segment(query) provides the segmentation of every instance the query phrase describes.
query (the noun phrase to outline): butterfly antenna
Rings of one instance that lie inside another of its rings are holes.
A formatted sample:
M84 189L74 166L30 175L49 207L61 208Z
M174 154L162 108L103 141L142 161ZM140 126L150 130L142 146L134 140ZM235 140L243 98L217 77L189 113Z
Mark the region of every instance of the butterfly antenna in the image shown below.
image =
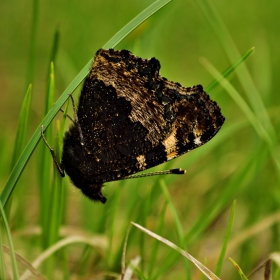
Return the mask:
M173 169L161 171L149 172L150 173L137 174L131 175L124 178L125 179L131 179L147 177L151 176L162 175L166 175L170 174L181 175L186 173L186 170L182 170L181 168L176 168L178 169Z

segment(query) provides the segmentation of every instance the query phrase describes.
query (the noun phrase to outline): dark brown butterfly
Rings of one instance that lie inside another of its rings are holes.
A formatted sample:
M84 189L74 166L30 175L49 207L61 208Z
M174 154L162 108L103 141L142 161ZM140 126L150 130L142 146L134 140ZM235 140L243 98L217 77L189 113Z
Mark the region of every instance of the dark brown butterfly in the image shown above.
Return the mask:
M86 79L81 93L75 119L64 137L62 163L58 162L51 148L45 140L42 126L42 137L50 149L55 162L61 176L65 176L64 171L68 174L75 186L91 199L105 203L106 199L102 193L102 187L105 182L137 177L136 173L168 161L186 153L206 143L218 132L225 120L218 105L205 93L200 85L187 88L159 76L160 62L154 58L144 60L125 50L118 51L101 49L96 53L90 73ZM175 169L159 174L184 174L183 170Z

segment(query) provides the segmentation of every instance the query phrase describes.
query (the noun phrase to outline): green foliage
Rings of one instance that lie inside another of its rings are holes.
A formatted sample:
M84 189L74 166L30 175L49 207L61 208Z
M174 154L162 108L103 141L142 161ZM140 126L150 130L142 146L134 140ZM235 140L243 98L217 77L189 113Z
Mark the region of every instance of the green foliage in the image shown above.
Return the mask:
M13 8L3 0L0 5L0 24L6 24L1 30L3 38L1 42L2 86L0 150L1 214L5 228L1 227L0 245L8 245L12 260L7 262L7 251L0 255L0 278L11 274L15 278L28 279L30 270L36 275L36 269L48 279L82 279L98 277L114 278L120 275L124 245L126 246L125 265L132 264L129 269L141 279L196 279L200 277L198 269L182 256L185 250L199 261L206 259L205 266L222 278L241 279L228 257L235 259L246 275L266 256L279 249L279 184L279 112L278 45L278 27L280 3L274 0L268 5L264 0L252 3L239 0L232 3L227 2L166 0L150 1L86 1L69 4L58 0L55 4L35 1L28 3L21 1ZM161 60L161 75L189 87L201 82L214 100L220 105L226 121L220 132L206 145L188 154L155 169L160 170L178 167L188 170L186 175L142 178L105 184L104 191L108 200L105 206L91 202L72 186L67 177L62 179L55 168L49 151L40 139L40 129L43 124L47 140L60 158L63 134L70 123L67 113L72 116L71 104L64 114L58 113L71 93L77 101L81 82L89 72L93 55L101 47L107 48L128 49L144 59L154 56ZM133 226L125 243L126 232L131 221L157 234L153 238ZM168 248L158 241L163 239L179 245ZM26 85L32 82L32 105L31 102L31 85L23 99ZM14 250L31 263L23 262ZM272 277L280 274L275 265ZM7 203L13 193L10 212ZM237 207L234 203L230 214L230 206L237 199ZM56 131L54 142L53 123ZM32 32L18 32L23 29ZM35 131L31 137L28 131ZM54 120L57 113L59 122Z

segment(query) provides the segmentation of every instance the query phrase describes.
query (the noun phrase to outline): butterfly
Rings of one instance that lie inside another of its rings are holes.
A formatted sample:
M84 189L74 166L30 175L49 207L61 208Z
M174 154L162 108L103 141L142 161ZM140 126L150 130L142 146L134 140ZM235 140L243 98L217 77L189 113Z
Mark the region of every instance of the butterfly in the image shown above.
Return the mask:
M218 105L204 91L201 85L186 88L159 75L160 63L156 58L142 59L125 50L118 51L111 49L107 50L99 49L96 54L89 74L85 80L79 99L77 110L71 95L74 111L74 120L64 137L63 144L62 160L60 164L44 136L44 127L41 128L42 137L49 148L61 176L65 176L64 170L71 179L74 185L81 190L83 194L95 201L107 202L101 190L105 182L138 177L136 173L153 167L182 155L206 143L218 132L225 120ZM185 170L177 169L159 172L159 174L183 174Z

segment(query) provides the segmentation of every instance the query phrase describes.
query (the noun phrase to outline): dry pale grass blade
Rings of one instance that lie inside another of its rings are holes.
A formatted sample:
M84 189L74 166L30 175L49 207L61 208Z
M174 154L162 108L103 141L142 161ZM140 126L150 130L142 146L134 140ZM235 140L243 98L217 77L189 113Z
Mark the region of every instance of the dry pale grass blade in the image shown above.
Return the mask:
M41 280L45 280L45 279L27 260L17 253L15 251L15 256L17 261L20 263L27 269L32 273L35 278L36 279ZM10 251L8 247L4 245L2 245L3 247L3 251L9 255L10 255Z
M105 238L86 237L82 236L71 236L63 239L57 242L50 247L41 254L32 264L33 267L37 268L48 258L57 251L66 246L70 244L77 243L82 243L90 245L95 248L101 248L105 249L107 248L107 244L106 240L103 239ZM29 271L26 271L20 278L20 280L25 280L26 278L27 280L30 275Z
M139 264L141 260L140 256L137 256L131 260L130 263L126 269L123 276L123 280L131 280L133 275L133 268L137 267Z
M273 252L275 253L271 253L268 259L257 266L248 276L249 277L253 275L255 273L259 271L260 271L260 269L264 268L263 277L264 280L271 280L272 274L272 265L273 261L280 269L280 252Z
M141 226L140 225L133 222L130 223L145 233L158 240L159 241L172 248L182 255L194 264L208 279L213 280L220 280L220 278L218 277L211 271L201 263L185 251L173 243L166 239L156 234ZM126 249L126 245L129 232L129 229L127 232L126 241L125 243L124 250ZM123 267L124 269L124 265L123 263ZM124 253L123 256L124 258Z
M280 270L280 252L275 252L270 255L270 259L275 263L276 263Z

